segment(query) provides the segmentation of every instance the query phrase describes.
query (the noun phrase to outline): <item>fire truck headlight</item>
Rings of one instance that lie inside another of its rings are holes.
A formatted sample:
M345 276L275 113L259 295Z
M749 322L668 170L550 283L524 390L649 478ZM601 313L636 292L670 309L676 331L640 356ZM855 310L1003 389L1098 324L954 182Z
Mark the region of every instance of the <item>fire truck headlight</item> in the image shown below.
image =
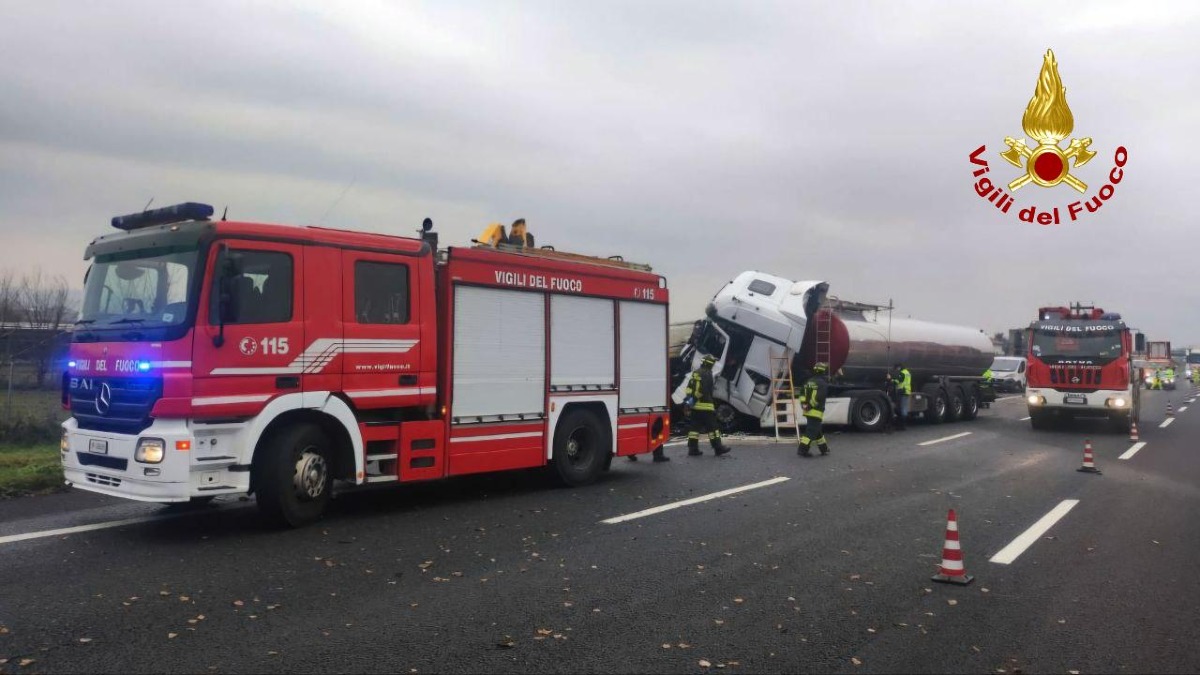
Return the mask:
M1111 407L1118 408L1122 408L1127 405L1127 401L1124 398L1118 397L1108 399L1107 404Z
M163 440L151 438L144 438L139 440L135 453L135 460L142 463L155 464L162 462L165 453L164 451L165 445Z
M1027 397L1028 404L1033 405L1042 405L1045 401L1044 397L1040 395L1031 395Z

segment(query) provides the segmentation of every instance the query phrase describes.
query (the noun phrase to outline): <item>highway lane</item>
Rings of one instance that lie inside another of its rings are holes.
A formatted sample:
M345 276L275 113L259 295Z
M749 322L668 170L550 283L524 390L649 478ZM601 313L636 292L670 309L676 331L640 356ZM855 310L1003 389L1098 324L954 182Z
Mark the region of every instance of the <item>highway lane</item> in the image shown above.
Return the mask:
M674 445L671 464L618 462L600 485L574 490L547 489L534 474L516 474L341 496L330 518L305 531L275 532L261 530L247 504L236 502L183 517L77 534L0 544L0 611L2 672L20 672L19 659L36 659L25 669L202 672L290 671L557 672L564 670L698 672L724 666L729 672L1070 670L1193 671L1200 667L1195 627L1181 615L1196 604L1196 528L1185 515L1196 508L1197 471L1188 446L1198 423L1191 408L1164 430L1157 427L1167 398L1178 407L1188 392L1149 392L1142 450L1129 460L1117 459L1132 443L1087 421L1047 433L1031 430L1020 400L1000 401L973 423L918 427L890 435L835 434L830 458L799 459L791 446L735 438L732 458L688 458ZM75 495L0 503L1 536L160 512L158 508ZM946 510L956 508L971 587L948 587L928 582L940 558ZM987 561L1065 498L1080 503L1008 566ZM605 519L783 477L787 480L613 524ZM1078 473L1084 437L1091 437L1103 476Z

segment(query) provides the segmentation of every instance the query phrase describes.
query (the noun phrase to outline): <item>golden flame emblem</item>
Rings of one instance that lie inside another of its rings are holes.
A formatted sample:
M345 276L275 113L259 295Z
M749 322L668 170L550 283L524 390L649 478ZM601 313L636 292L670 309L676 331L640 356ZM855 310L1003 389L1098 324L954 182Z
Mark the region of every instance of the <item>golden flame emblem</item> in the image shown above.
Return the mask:
M1074 126L1074 119L1066 99L1066 90L1061 80L1053 51L1047 49L1034 93L1028 104L1022 119L1024 133L1038 142L1036 148L1030 149L1024 139L1018 140L1008 137L1004 139L1010 150L1000 153L1003 158L1015 166L1026 169L1026 173L1008 184L1009 189L1015 191L1030 182L1046 187L1052 187L1064 182L1083 194L1088 186L1070 174L1070 159L1074 158L1074 167L1081 167L1093 158L1096 153L1087 149L1092 143L1091 138L1072 139L1064 152L1058 144L1072 133Z

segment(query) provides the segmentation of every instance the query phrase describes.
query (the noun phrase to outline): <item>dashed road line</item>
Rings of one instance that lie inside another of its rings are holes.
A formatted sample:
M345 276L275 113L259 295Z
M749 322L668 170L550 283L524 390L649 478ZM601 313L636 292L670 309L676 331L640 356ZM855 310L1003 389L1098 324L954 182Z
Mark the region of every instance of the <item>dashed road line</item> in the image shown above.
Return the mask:
M168 519L181 516L186 514L179 514L175 515L163 515L139 517L50 530L46 530L0 537L0 545L41 538L52 537L119 527L141 523Z
M1020 421L1026 421L1031 419L1031 416L1027 416L1027 417L1020 418L1019 422Z
M972 434L972 432L963 432L961 433L941 438L923 442L916 444L919 446L926 446L961 438Z
M1173 418L1168 418L1163 421L1159 426L1159 428L1165 428L1171 424L1174 420L1175 418L1171 417Z
M1137 442L1124 453L1117 458L1120 460L1126 460L1130 459L1139 451L1148 444L1145 442Z
M624 515L618 516L600 521L603 524L615 524L664 512L687 506L721 498L727 496L784 482L791 479L783 476L756 483L728 489L706 495L670 503Z
M1010 564L1015 560L1073 508L1080 500L1064 500L1048 513L991 558L990 562L1000 564Z
M1188 405L1184 405L1179 408L1178 412L1182 412L1181 413L1187 410L1188 409Z

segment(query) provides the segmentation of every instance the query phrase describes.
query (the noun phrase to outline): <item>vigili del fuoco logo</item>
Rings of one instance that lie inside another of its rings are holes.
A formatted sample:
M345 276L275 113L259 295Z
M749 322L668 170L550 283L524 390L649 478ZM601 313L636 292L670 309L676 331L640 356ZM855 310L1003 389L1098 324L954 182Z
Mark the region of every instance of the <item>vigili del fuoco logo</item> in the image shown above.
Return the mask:
M998 153L1003 159L1023 172L1007 183L1007 189L1014 193L1031 183L1044 188L1055 188L1064 183L1086 197L1089 185L1073 172L1088 164L1098 153L1089 149L1093 143L1091 137L1071 138L1065 150L1060 145L1074 130L1074 118L1066 99L1066 94L1052 50L1047 50L1033 97L1029 101L1022 119L1023 131L1038 144L1030 148L1025 139L1004 138L1008 150ZM1060 207L1039 210L1038 206L1031 205L1016 211L1017 218L1025 222L1047 225L1061 224L1064 218L1076 221L1088 214L1096 213L1113 195L1123 176L1123 168L1128 160L1126 147L1118 146L1114 152L1112 169L1108 173L1108 180L1089 198L1077 200ZM988 146L982 145L970 154L970 162L978 167L973 173L976 193L991 203L1002 213L1009 214L1015 202L1011 195L985 175L992 169L984 157Z

